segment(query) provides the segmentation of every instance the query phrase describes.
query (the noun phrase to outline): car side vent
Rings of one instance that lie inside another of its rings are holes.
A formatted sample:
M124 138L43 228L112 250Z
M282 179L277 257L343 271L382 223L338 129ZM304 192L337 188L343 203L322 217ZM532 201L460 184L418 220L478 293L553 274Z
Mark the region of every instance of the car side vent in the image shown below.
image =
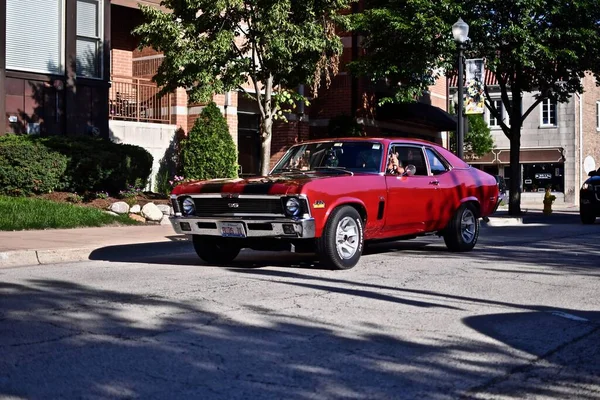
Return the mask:
M383 200L382 199L379 203L377 218L379 220L383 219L385 206L385 201Z

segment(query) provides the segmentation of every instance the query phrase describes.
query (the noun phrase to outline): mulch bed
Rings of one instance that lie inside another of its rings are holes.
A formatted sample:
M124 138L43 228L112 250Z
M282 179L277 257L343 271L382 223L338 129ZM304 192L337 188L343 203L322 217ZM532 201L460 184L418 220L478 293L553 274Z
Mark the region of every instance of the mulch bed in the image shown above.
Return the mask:
M73 193L65 192L53 192L36 196L36 197L60 203L64 203L77 204L97 208L103 210L107 210L110 206L112 204L119 201L124 201L124 199L109 197L105 199L98 198L94 199L86 199L84 195L83 202L77 203L72 202ZM144 192L136 195L136 204L138 204L142 207L146 204L152 202L156 204L165 204L170 205L169 197L164 195L151 192Z

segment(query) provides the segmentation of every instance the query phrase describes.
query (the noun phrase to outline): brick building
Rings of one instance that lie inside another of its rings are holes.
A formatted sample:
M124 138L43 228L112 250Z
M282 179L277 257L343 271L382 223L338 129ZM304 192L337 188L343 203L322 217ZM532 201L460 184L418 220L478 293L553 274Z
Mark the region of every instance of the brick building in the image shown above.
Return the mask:
M175 130L188 131L202 110L203 104L189 104L185 90L179 89L167 96L159 97L157 87L151 80L162 60L162 55L150 48L138 49L139 41L130 32L143 21L139 3L160 8L160 0L0 0L0 10L6 7L7 17L0 28L7 35L0 42L0 52L7 55L5 66L0 63L0 113L6 114L7 132L54 134L75 134L98 133L118 142L140 145L148 149L155 158L155 173L162 157L172 142ZM342 34L344 50L340 72L333 80L329 88L322 88L310 107L299 107L300 113L288 116L289 122L274 124L271 165L275 162L289 145L309 138L326 136L332 119L349 118L359 123L362 130L368 134L420 137L441 143L445 140L442 131L453 130L456 123L445 111L447 102L445 79L440 80L418 105L379 108L376 104L378 97L385 95L385 89L368 84L365 80L354 78L346 72L345 65L358 55L358 37L351 34ZM260 169L259 113L256 105L237 92L214 95L214 100L226 116L231 135L237 145L242 174L256 174ZM11 22L24 20L35 23L21 24Z
M299 114L288 116L289 123L275 123L271 151L271 165L275 162L289 145L310 138L326 135L330 120L335 117L346 116L357 120L368 134L389 134L427 138L440 143L444 140L441 131L454 129L455 122L445 111L447 102L445 77L436 84L424 99L417 114L400 110L376 110L377 88L366 85L363 80L352 78L344 69L345 64L358 55L357 38L348 33L342 36L344 50L340 72L333 80L330 88L322 88L310 107L302 108ZM117 80L149 80L156 71L163 56L150 49L138 50L136 39L129 33L142 19L135 0L112 0L112 21L111 71L112 75L111 99L117 98ZM259 134L259 113L256 105L235 91L217 95L213 98L226 117L233 140L237 143L242 174L256 174L259 170L260 139ZM170 112L159 117L159 121L172 124L185 131L189 130L202 109L202 104L188 104L185 90L179 89L169 100L170 107L160 107ZM385 120L377 118L377 111L385 111ZM148 0L141 3L158 5L159 0ZM120 115L111 118L124 118Z

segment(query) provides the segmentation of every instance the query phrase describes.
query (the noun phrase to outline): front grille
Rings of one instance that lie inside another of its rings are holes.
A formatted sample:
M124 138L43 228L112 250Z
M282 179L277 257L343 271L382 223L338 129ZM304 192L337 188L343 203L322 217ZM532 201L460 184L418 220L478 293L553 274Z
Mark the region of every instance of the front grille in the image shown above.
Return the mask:
M281 198L265 199L243 198L194 198L196 209L196 216L206 217L211 216L242 214L279 214L283 215L283 208Z

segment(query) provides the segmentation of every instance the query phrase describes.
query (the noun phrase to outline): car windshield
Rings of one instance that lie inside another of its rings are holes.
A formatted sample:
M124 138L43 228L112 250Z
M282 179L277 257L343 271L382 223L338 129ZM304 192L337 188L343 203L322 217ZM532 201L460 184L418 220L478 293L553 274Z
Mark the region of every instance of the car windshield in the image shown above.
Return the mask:
M335 141L331 142L310 143L298 145L291 147L272 171L273 174L278 173L305 171L311 171L330 172L341 171L375 173L379 173L381 164L383 149L383 144L375 142L359 141L354 142L350 141Z

